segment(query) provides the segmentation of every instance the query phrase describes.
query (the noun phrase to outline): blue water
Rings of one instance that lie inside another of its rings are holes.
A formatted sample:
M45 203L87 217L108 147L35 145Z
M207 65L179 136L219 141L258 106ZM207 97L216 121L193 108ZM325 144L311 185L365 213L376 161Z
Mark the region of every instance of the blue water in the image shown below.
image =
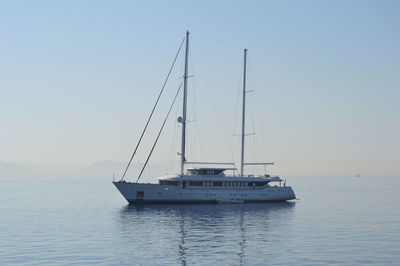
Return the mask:
M175 265L319 265L324 264L363 265L400 265L400 178L390 177L291 177L288 181L294 188L299 200L286 203L174 205L166 206L156 205L140 207L129 206L109 180L90 178L83 179L71 178L1 178L0 185L0 265L87 265L91 264L106 265L170 264Z

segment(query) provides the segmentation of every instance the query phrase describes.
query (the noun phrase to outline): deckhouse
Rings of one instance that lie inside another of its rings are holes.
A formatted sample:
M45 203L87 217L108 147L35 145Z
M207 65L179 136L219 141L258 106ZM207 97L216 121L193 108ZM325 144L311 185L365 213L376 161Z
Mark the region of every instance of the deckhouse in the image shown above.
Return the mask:
M169 185L178 186L182 188L194 187L198 188L202 187L207 188L211 187L224 189L224 187L235 188L253 188L258 187L269 186L269 182L279 182L279 186L283 180L276 176L271 178L269 175L259 176L227 176L224 171L231 170L235 172L236 168L189 168L184 176L178 175L170 175L158 178L159 184L164 185Z

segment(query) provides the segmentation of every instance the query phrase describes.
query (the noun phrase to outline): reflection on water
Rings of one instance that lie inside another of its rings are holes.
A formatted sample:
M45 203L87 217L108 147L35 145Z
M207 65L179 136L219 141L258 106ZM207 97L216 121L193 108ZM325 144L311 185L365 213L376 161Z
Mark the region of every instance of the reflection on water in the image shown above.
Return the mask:
M400 260L399 229L400 178L379 178L383 182L376 182L377 177L347 178L306 177L293 180L296 192L303 199L294 203L277 203L204 205L163 205L125 206L125 201L109 183L96 182L92 179L68 179L42 178L5 179L0 187L0 265L193 265L333 265L397 265Z
M218 257L222 264L226 258L233 259L232 263L244 265L248 256L248 249L254 248L261 252L265 252L272 241L277 241L273 235L277 232L282 232L290 226L293 215L294 202L280 202L277 203L221 204L175 205L127 205L119 211L118 222L120 235L135 252L140 252L143 246L152 247L162 256L169 256L173 253L177 262L184 265L193 263L196 257L204 263L213 261Z

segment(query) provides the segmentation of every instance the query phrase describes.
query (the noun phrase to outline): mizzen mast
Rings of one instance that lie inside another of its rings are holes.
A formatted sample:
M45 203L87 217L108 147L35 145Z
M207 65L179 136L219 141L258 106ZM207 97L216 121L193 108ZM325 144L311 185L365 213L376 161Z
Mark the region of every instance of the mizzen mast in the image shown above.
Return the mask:
M247 53L247 49L244 49L244 62L243 81L243 87L242 110L242 123L241 142L241 156L240 171L240 175L243 176L244 170L244 159L245 139L245 106L246 98L245 100L246 92L246 65Z
M247 165L262 165L266 168L267 165L272 165L275 163L271 162L250 162L246 163L244 162L245 148L245 135L246 137L245 128L245 121L246 115L245 117L246 99L246 93L252 91L246 91L246 75L247 55L247 49L244 49L244 55L243 76L243 81L242 102L242 121L241 142L241 154L240 171L240 175L244 177L244 166Z

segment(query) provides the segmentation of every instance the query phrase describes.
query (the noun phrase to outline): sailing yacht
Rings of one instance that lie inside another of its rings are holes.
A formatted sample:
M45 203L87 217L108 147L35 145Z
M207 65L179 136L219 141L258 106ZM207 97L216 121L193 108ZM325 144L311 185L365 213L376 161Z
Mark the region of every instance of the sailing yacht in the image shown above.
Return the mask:
M182 126L181 141L180 162L180 174L162 176L158 178L158 183L153 183L127 182L123 178L119 181L112 182L127 201L132 204L155 203L231 203L257 202L280 201L292 200L296 198L294 191L290 186L286 186L286 182L282 180L279 176L245 174L244 171L245 166L252 165L269 165L274 163L245 162L245 129L246 77L246 61L247 49L244 49L244 61L242 101L241 149L240 171L238 175L234 172L238 170L233 163L199 162L191 162L186 160L186 126L188 64L189 38L189 33L187 30L185 40L185 63L183 79L183 105L182 116L178 117L178 121ZM218 168L214 167L185 167L188 165L232 165L233 167ZM228 174L227 171L232 171L232 174Z

